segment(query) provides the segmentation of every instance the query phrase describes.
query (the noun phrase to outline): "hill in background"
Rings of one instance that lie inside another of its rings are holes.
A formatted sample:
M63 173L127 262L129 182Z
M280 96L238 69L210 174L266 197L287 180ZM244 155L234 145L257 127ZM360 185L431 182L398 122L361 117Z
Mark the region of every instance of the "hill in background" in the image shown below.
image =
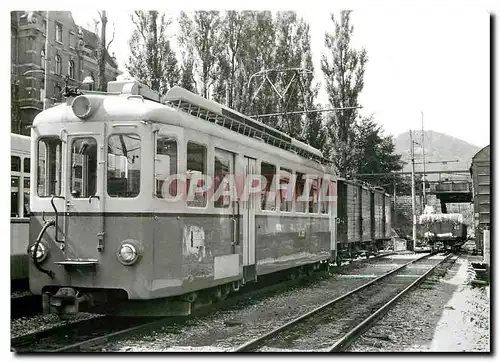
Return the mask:
M426 171L455 170L468 170L471 164L472 158L481 148L464 141L442 133L428 130L424 132L425 138L424 144L425 148L425 159L426 163L425 167ZM395 153L402 154L402 161L409 162L404 166L403 171L411 171L410 154L410 137L409 131L399 135L394 138L395 144ZM419 143L414 145L415 159L415 171L423 171L422 158L422 131L413 131L413 140ZM458 162L448 162L447 164L439 163L428 163L429 161L433 162L438 161L449 161L452 160L458 160ZM429 180L437 180L439 175L429 175L425 178Z

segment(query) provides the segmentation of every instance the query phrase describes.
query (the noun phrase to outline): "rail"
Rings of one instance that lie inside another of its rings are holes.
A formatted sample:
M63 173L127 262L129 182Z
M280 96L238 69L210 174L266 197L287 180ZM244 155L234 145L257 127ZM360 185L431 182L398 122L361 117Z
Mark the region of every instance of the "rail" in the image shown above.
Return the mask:
M292 327L296 326L327 308L331 307L340 302L378 283L382 280L398 272L412 264L427 258L433 254L426 254L382 275L375 279L357 288L352 291L322 305L307 313L302 315L279 327L261 336L251 340L233 349L232 352L245 352L257 350L260 347L267 341L278 336ZM349 332L349 335L341 338L327 350L336 350L348 344L364 328L371 322L385 311L398 299L422 280L438 265L448 258L448 256L434 266L410 286L400 293L388 303L378 310L370 317L364 320L361 326L357 327L356 331Z

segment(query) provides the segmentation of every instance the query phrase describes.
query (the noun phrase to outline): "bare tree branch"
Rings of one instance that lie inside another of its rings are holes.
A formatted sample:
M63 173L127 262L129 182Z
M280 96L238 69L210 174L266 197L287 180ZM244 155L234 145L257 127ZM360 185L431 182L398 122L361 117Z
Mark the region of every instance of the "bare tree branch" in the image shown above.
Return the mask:
M111 44L114 41L115 37L115 29L116 31L115 23L113 23L113 31L112 38L106 47L106 51L108 51Z

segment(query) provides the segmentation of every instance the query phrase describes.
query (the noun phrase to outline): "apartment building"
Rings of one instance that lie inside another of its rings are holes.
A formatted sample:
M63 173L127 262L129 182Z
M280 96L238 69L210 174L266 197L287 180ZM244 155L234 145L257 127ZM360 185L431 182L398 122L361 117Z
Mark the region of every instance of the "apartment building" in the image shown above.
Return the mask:
M96 85L98 77L98 68L97 51L100 40L96 34L75 24L70 11L11 11L11 132L30 135L29 127L37 114L43 110L44 105L45 91L47 97L46 104L47 108L63 100L61 92L64 87L66 74L69 78L69 85L73 87L77 86L89 89ZM114 56L106 55L105 77L107 81L115 80L122 72L118 70L118 65ZM47 70L43 68L47 59ZM87 83L90 79L95 83Z

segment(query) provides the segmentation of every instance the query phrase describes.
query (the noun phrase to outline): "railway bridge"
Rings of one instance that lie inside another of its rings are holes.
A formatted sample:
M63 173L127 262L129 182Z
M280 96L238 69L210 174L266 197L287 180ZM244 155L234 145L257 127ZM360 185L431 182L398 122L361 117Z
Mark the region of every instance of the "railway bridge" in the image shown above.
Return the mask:
M426 193L434 195L440 200L442 214L447 212L446 205L448 203L470 203L473 201L472 188L472 182L471 175L469 170L437 170L435 171L427 171L424 175L432 175L433 180L426 180ZM383 173L361 174L356 174L355 177L364 177L362 178L397 175L411 175L411 172L403 172ZM415 175L423 175L424 173L420 171L415 173Z

